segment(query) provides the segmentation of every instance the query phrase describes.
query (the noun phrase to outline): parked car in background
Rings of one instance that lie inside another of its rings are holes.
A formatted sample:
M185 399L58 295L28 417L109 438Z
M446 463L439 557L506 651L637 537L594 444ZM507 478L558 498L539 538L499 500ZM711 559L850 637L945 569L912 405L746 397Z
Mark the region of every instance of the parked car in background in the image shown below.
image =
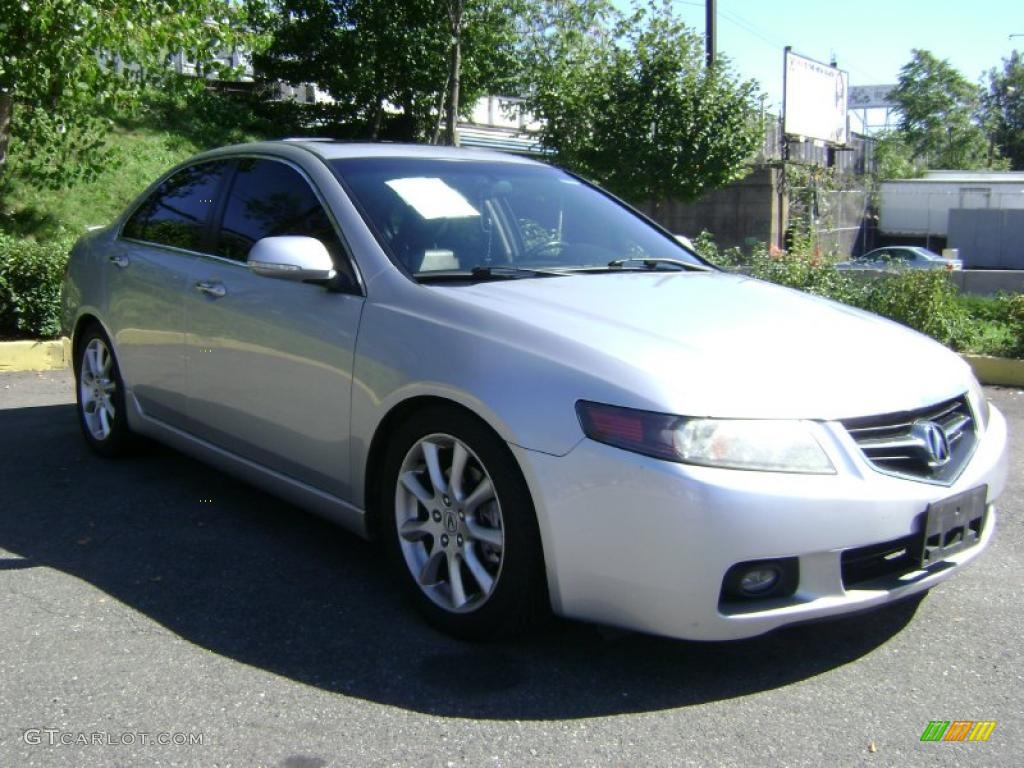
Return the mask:
M851 260L837 263L836 268L842 270L881 270L904 269L931 269L962 270L963 264L960 259L947 259L923 247L913 246L893 246L875 249Z
M410 599L432 624L458 636L489 637L521 628L550 608L563 615L686 639L748 638L793 623L862 610L920 593L955 574L991 542L1006 474L1006 425L959 356L906 327L824 299L715 269L670 234L595 186L552 166L509 155L452 148L287 140L237 146L201 154L163 175L109 227L85 235L73 249L65 280L65 322L72 335L79 419L86 442L103 457L126 453L135 433L156 438L379 542Z

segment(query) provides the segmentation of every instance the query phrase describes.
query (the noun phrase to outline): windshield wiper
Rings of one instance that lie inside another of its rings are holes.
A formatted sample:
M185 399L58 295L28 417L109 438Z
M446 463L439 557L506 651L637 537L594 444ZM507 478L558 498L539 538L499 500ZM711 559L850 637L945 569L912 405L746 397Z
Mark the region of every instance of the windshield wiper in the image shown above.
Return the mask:
M564 272L559 270L522 267L518 266L504 265L480 266L478 265L470 271L471 276L478 278L491 278L516 277L528 275L533 276L564 276Z
M539 276L541 277L564 276L565 272L560 270L531 268L506 265L495 265L491 266L477 266L468 271L456 270L428 271L415 273L414 277L420 282L434 282L476 280L505 280Z
M641 262L648 270L655 270L659 264L666 264L679 267L684 270L701 271L712 271L711 268L704 265L668 258L630 257L626 257L609 261L607 266L611 268L620 268L631 262Z

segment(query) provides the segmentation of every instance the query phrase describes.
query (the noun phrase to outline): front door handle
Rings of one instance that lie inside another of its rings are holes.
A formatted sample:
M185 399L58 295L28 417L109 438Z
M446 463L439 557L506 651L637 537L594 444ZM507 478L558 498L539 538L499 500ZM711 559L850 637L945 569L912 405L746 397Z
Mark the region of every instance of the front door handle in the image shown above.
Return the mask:
M116 265L117 267L122 268L129 266L130 262L127 256L123 255L113 255L109 257L109 261Z
M195 284L196 290L214 298L223 298L226 294L226 290L221 283L213 283L200 281Z

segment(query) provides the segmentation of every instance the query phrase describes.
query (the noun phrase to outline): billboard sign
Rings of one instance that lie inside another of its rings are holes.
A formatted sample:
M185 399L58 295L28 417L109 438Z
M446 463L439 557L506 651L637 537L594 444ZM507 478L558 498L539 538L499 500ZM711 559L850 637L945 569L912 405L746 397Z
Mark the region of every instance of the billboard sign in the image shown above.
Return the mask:
M787 49L785 55L784 120L783 130L788 135L823 141L835 145L845 145L847 141L847 116L848 72L796 54Z
M897 86L893 85L869 85L867 86L853 86L849 88L849 95L848 104L849 108L854 109L893 108L898 105L890 98L890 92Z

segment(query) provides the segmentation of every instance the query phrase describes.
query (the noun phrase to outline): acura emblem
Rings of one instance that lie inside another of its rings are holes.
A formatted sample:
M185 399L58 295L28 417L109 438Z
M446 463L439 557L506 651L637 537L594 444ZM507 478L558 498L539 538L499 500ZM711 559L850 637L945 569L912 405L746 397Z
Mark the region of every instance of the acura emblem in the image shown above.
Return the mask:
M950 459L950 449L947 437L940 425L930 421L923 421L913 424L911 434L919 440L928 458L929 466L940 467L946 464Z

